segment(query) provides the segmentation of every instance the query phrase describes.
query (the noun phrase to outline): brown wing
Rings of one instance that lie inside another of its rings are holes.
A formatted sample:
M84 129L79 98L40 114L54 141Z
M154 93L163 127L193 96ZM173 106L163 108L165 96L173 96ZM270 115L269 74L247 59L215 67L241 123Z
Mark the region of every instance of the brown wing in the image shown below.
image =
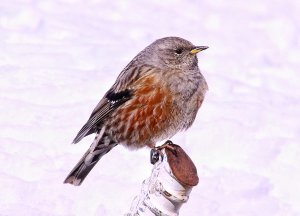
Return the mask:
M73 143L77 143L84 137L101 129L104 120L122 104L129 100L134 96L134 92L131 88L131 86L134 82L140 78L141 74L144 74L153 69L153 67L144 65L140 66L135 65L134 59L130 64L125 67L125 68L120 74L117 79L117 80L110 90L104 96L94 109L89 119L86 123L81 129L73 141Z
M73 141L73 143L77 143L84 137L90 134L95 132L101 128L104 120L118 107L125 102L130 99L132 95L132 91L128 90L130 89L125 89L125 90L118 92L108 92L105 96L99 103L96 108L97 108L96 112L93 112L89 119L86 123L81 129Z

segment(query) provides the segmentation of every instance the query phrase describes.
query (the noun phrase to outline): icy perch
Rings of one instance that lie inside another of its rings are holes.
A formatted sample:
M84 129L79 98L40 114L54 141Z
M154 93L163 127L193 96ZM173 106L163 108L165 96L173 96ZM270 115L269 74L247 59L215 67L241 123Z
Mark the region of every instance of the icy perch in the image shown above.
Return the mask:
M150 177L143 181L141 193L137 196L134 199L131 206L130 213L126 214L128 216L151 216L155 215L168 216L175 216L179 215L179 210L183 203L187 202L193 186L197 185L199 181L196 168L192 161L179 145L169 144L170 148L168 147L163 149L159 155L158 152L152 152L151 159L157 157Z

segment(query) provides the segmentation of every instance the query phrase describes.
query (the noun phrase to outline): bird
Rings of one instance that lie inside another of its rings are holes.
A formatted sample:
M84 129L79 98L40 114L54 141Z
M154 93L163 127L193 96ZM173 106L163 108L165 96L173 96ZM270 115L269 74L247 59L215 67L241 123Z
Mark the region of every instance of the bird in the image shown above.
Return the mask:
M156 40L135 56L121 72L112 86L104 95L92 112L88 120L80 130L73 141L76 144L88 135L95 133L95 138L88 150L83 156L66 178L64 182L78 186L83 182L86 177L99 160L112 149L120 144L131 150L146 147L154 149L157 142L170 138L179 132L188 129L193 123L204 99L206 93L208 89L207 83L198 66L198 59L196 54L208 48L208 46L195 46L188 40L178 37L171 36L162 38Z

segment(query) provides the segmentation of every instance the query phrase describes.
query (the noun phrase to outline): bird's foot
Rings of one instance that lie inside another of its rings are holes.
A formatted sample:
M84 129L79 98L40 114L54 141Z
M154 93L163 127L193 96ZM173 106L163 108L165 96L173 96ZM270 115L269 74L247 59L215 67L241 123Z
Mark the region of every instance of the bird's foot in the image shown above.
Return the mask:
M173 142L171 140L167 140L163 145L156 147L155 146L152 150L151 148L150 159L151 164L154 164L160 159L158 158L163 157L163 153L161 152L163 149L167 149L173 152L176 152L176 150L174 146L173 147Z
M162 145L154 148L159 151L161 151L163 149L168 149L172 151L175 151L175 149L173 145L173 142L170 140L168 140Z

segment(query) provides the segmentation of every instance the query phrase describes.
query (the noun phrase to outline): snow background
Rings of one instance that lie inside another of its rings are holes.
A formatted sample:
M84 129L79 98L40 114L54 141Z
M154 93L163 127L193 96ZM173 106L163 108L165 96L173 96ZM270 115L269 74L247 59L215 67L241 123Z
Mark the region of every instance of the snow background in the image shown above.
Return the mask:
M300 216L300 150L299 146L300 136L300 38L299 1L257 0L249 2L236 0L196 1L147 1L47 0L1 0L0 5L0 143L0 215L121 215L127 212L135 195L139 193L142 181L150 175L149 150L129 151L122 147L117 147L100 161L80 188L61 183L89 146L94 136L89 136L76 146L70 144L77 132L88 118L92 110L126 64L141 50L156 39L167 36L179 36L187 39L198 45L209 45L209 49L198 55L200 67L208 82L210 90L193 126L188 132L177 134L172 140L183 147L197 165L200 180L199 185L193 189L190 199L181 209L181 215L224 216Z

